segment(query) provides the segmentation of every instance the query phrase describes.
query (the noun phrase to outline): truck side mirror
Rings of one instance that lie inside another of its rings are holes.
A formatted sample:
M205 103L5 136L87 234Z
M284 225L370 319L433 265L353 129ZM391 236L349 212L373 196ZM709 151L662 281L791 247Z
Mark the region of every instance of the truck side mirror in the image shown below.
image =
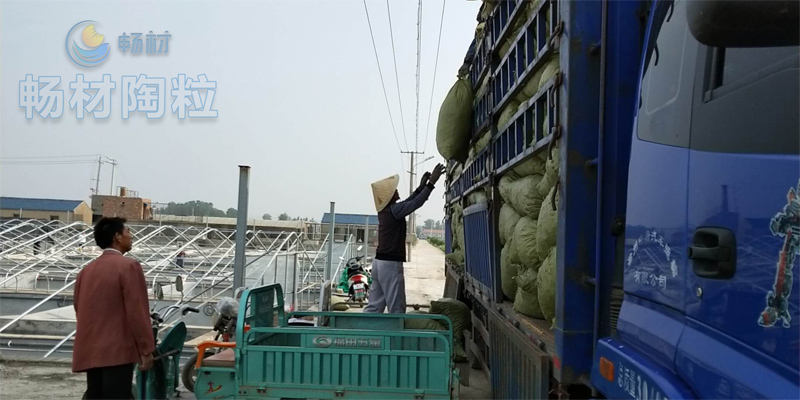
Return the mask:
M153 290L157 300L162 300L164 299L164 295L163 288L161 283L155 283Z
M692 35L702 44L713 47L733 47L731 48L797 46L800 42L800 33L798 29L800 22L800 2L793 0L687 0L687 21Z
M183 280L182 276L177 276L175 282L175 287L178 292L182 293L184 288L183 285Z

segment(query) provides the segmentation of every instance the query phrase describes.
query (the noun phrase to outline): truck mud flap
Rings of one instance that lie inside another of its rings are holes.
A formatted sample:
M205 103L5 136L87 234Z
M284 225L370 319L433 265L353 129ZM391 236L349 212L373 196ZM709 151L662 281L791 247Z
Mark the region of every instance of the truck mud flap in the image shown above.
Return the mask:
M549 357L501 316L491 311L489 315L490 354L492 398L501 399L547 399L549 391L550 373Z

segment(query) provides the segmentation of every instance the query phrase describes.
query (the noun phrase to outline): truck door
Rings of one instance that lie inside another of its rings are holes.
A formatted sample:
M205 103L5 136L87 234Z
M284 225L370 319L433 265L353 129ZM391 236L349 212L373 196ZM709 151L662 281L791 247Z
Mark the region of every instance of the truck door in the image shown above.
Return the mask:
M642 329L662 330L664 321L654 313L638 312L652 307L669 309L682 313L684 309L686 232L686 206L689 146L690 142L690 116L693 98L693 79L698 51L698 45L686 28L685 0L673 1L659 1L653 13L645 51L644 69L640 86L640 98L629 169L624 278L624 288L627 295L623 306L618 329L622 337L631 344L650 345L641 341L643 335L632 332ZM653 318L644 323L643 317Z
M708 48L702 45L698 60L691 124L689 163L687 255L688 273L686 292L687 329L681 340L678 362L686 379L692 381L698 396L729 398L785 397L786 390L797 389L800 290L793 276L800 245L800 138L798 88L798 47L748 48Z

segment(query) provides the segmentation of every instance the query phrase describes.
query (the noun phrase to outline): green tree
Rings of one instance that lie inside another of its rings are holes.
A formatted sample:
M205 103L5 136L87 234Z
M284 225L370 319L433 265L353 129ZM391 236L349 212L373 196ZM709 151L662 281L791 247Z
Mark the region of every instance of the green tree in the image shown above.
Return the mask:
M427 229L433 229L435 222L435 221L431 219L428 219L424 221L424 228Z
M290 216L287 213L283 213L279 215L278 220L282 221L286 221L290 220Z
M434 225L434 229L438 230L442 230L443 229L442 222L437 220Z
M160 213L165 215L192 216L224 217L226 213L221 210L214 208L212 203L195 200L184 203L170 202L163 209L159 210Z
M230 218L236 218L237 216L237 210L234 208L230 208L226 211L225 215Z
M262 220L272 220L272 216L268 213L266 213L262 215Z

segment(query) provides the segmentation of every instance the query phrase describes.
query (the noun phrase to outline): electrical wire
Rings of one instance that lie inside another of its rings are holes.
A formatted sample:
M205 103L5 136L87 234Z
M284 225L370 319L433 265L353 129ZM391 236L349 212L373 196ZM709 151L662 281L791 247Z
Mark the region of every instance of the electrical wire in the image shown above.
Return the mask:
M366 15L372 41L373 47L374 52L378 68L383 91L386 103L387 109L390 119L395 139L399 150L402 151L396 130L395 124L393 119L384 80L376 46L372 27L366 2L366 0L363 0Z
M419 117L420 95L420 77L421 55L421 46L422 24L422 0L419 0L418 4L417 25L417 44L416 67L416 106L415 129L415 151L418 151L419 147Z
M18 160L29 159L51 159L74 158L79 158L92 157L96 158L103 155L97 154L91 154L87 155L77 155L55 156L24 156L6 157L2 157L3 160L15 160L20 159Z
M423 149L423 154L426 150L430 125L431 115L433 100L437 72L438 68L438 61L440 52L440 48L445 10L447 0L443 0L442 10L441 17L439 33L438 38L437 47L433 77L433 81L431 89L431 93L429 105L428 118L425 139Z
M387 14L389 23L393 57L396 80L397 91L400 110L401 120L401 124L403 131L404 139L404 143L407 149L409 148L407 141L407 134L406 129L404 123L404 116L402 104L402 98L400 90L398 69L396 59L396 53L393 35L393 31L391 13L390 11L389 0L386 0L387 8Z

